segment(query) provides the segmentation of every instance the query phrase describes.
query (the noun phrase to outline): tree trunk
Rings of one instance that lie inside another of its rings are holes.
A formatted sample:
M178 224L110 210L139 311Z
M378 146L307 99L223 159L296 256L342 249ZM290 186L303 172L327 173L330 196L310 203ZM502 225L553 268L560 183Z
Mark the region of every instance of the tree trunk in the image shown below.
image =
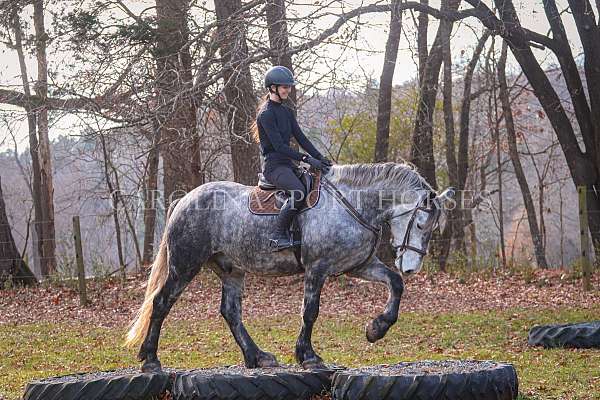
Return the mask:
M392 7L389 30L384 59L384 64L380 78L380 82L378 103L377 126L374 162L384 162L388 160L389 139L390 131L390 122L392 91L393 86L392 82L396 63L402 25L402 14L398 7L402 2L399 0L392 0Z
M115 225L115 229L117 249L119 263L122 279L125 280L126 274L125 268L126 268L124 259L121 236L120 222L118 216L118 197L110 178L109 167L110 160L108 152L106 148L106 142L103 134L101 132L99 136L101 143L104 161L104 170L105 180L107 185L108 193L111 198L113 220Z
M454 238L457 244L457 248L466 251L465 240L465 228L467 225L468 216L467 210L461 210L460 205L465 204L464 195L469 167L469 143L470 115L472 84L474 72L486 42L490 36L490 31L486 30L481 37L467 66L464 77L462 101L460 113L459 130L459 139L457 159L457 206L451 212L448 218L453 220L453 228Z
M157 67L156 83L159 101L157 116L160 126L160 134L163 145L161 152L163 159L163 174L165 210L173 199L180 197L205 182L201 172L199 141L196 126L196 116L197 104L191 95L181 96L181 93L192 86L193 82L191 57L188 45L189 31L187 24L187 14L189 10L189 0L156 0L157 19L156 47L154 54ZM175 99L174 104L166 106L163 105Z
M46 102L48 91L47 77L48 73L47 68L46 45L48 38L44 24L44 0L34 0L34 24L36 35L36 53L38 77L35 86L35 90L40 102L36 112L37 129L39 144L38 152L40 171L40 191L39 189L42 217L41 223L43 235L37 239L42 241L43 254L41 260L41 275L45 278L56 271L54 213L53 194L53 179L51 154L48 128L48 113Z
M10 279L14 282L20 283L24 285L34 285L38 283L36 278L19 253L14 241L6 211L5 202L4 202L0 175L0 288L2 288L5 282Z
M287 67L290 71L294 71L291 54L287 53L289 49L289 42L287 25L286 20L286 8L284 0L267 0L265 5L269 39L270 46L272 53L270 58L272 65L281 65ZM295 85L287 98L296 106L297 96ZM294 107L294 112L296 112L296 107ZM296 144L294 139L294 144Z
M429 18L428 13L420 12L418 16L417 31L417 47L419 64L418 67L419 68L418 73L419 86L421 86L425 70L426 63L428 58L428 24ZM420 3L424 5L429 5L429 0L420 0Z
M284 0L267 0L265 7L270 47L273 53L270 58L272 65L281 65L286 67L293 73L294 69L292 63L292 58L291 54L287 53L289 46L288 32L286 20L286 9ZM297 116L297 91L294 85L288 96L288 102L292 103L292 112ZM290 146L298 151L299 146L295 138L293 136L290 141Z
M498 184L498 206L499 213L498 220L498 224L500 240L501 266L506 269L506 250L505 241L504 218L503 175L503 169L500 132L496 88L496 78L495 69L496 67L494 38L492 38L492 44L490 48L489 56L487 57L486 66L488 85L491 89L490 97L488 95L488 125L490 126L495 147L496 159L496 169Z
M257 174L260 170L259 147L250 137L249 127L255 118L257 102L248 65L241 65L241 61L246 60L248 53L244 21L232 15L241 8L241 0L224 0L215 2L215 9L219 25L219 41L225 85L224 92L227 103L227 119L230 130L230 140L234 177L234 181L247 185L255 185L257 181Z
M156 224L156 207L157 203L156 198L158 186L159 149L160 135L160 131L158 124L154 123L152 135L152 147L149 153L147 163L145 185L144 208L144 236L142 264L147 265L152 263L154 255L154 240Z
M502 52L498 64L499 93L502 105L503 114L505 122L509 152L516 176L523 198L527 214L528 223L534 246L536 259L538 267L547 268L547 264L544 247L537 221L535 207L529 186L522 166L520 160L517 147L516 133L510 101L509 92L506 77L507 44L504 40L502 47Z
M452 63L450 43L450 36L451 32L448 29L448 24L444 24L444 36L446 39L443 44L443 62L444 66L443 73L443 105L446 146L446 162L448 170L449 180L450 187L458 188L458 174L456 157L455 140L454 114L452 98L453 93L452 70ZM453 235L453 222L452 213L451 211L449 217L440 238L440 244L438 252L438 262L440 270L445 272Z
M447 20L442 20L439 27L431 50L428 55L420 79L419 97L413 133L410 159L434 190L438 189L435 162L433 148L433 120L441 66L443 59L443 44L449 37L453 23ZM432 258L437 259L441 258L442 244L439 232L435 231L432 237ZM461 0L443 0L441 6L442 10L448 10L457 11ZM420 50L419 58L421 63L422 50Z
M31 191L34 208L34 217L32 233L33 237L32 243L33 253L34 269L41 274L41 262L44 252L43 241L39 239L44 237L42 221L44 220L43 215L41 199L41 176L38 152L37 125L35 112L29 104L25 109L27 113L29 147L32 163L32 174ZM22 42L22 30L18 10L14 10L12 22L12 26L15 38L15 48L17 52L20 68L21 79L24 92L27 96L31 96L27 67L25 61L24 52Z
M444 34L452 29L453 23L446 20L442 20L426 62L420 88L420 95L413 134L411 152L411 161L434 189L437 189L437 181L435 171L435 161L433 151L433 117L438 86L439 73L441 68L443 43L445 39ZM460 5L460 0L445 0L442 4L442 9L456 11Z
M127 203L122 195L122 192L120 186L119 175L117 170L109 157L106 161L107 161L109 165L114 176L114 184L116 200L121 203L123 209L123 213L125 217L127 225L132 236L134 247L136 254L136 271L142 263L142 255L139 244L137 234L134 223L129 213ZM123 272L123 278L125 278L125 274Z

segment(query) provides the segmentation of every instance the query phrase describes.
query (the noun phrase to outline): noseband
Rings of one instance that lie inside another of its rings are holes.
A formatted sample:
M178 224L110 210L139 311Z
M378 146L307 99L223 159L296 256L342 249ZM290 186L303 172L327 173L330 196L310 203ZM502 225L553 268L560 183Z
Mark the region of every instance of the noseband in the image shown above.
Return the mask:
M433 216L428 217L428 222L432 217L433 219L431 231L436 228L441 212L436 198L432 198L434 206L431 208L427 208L422 203L428 199L425 196L414 209L408 210L396 215L389 217L385 222L391 228L390 221L395 218L403 216L412 212L401 244L397 246L391 245L396 255L400 257L404 254L406 250L411 250L423 256L427 254L427 248L418 248L410 245L410 234L416 217L417 211L423 211ZM398 250L401 253L398 255Z

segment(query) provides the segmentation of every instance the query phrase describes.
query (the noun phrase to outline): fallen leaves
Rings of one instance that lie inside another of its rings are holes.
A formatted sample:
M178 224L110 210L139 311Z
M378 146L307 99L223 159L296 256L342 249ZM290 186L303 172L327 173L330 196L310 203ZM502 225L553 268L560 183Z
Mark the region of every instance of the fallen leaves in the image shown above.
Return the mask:
M566 279L567 272L563 270L549 271L536 271L533 278L528 277L527 281L516 276L502 275L490 278L473 275L463 284L464 279L444 274L436 274L433 285L425 274L418 275L405 282L405 289L400 306L400 312L419 312L446 313L450 311L464 312L487 310L506 310L516 308L556 308L567 307L588 308L600 301L600 291L583 292L580 279ZM134 316L143 299L146 278L131 276L123 286L118 280L88 281L88 294L91 304L80 308L78 292L67 284L34 288L22 288L0 291L0 324L13 323L17 324L45 321L53 322L84 321L107 327L125 327ZM244 318L248 320L254 317L297 314L301 314L303 295L303 282L301 276L271 278L247 275L243 308ZM320 314L339 317L358 315L375 316L383 310L388 296L387 288L380 284L344 277L330 279L325 286L321 298ZM221 294L221 283L211 272L205 271L195 278L172 309L167 320L186 320L220 318L219 309ZM600 287L600 277L597 273L593 280L594 287Z

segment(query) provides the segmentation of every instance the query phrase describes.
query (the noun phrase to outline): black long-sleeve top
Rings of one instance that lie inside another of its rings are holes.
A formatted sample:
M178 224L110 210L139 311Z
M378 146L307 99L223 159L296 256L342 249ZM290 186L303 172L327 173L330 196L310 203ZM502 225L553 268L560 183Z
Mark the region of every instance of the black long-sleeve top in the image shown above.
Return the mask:
M257 116L257 124L259 133L261 152L265 158L265 162L274 163L291 163L290 159L301 161L304 154L293 149L289 146L289 142L292 135L296 138L300 146L309 153L312 157L319 158L321 154L303 133L291 109L280 103L269 99L262 110Z

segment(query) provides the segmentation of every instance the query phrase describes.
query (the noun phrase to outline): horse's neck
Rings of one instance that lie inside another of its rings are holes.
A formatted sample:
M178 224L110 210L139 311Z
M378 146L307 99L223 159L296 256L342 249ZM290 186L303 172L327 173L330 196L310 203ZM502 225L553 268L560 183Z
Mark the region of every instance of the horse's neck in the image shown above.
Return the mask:
M379 225L378 218L382 213L386 211L390 204L385 201L381 203L379 199L386 196L379 190L373 190L363 187L351 186L347 184L336 183L334 182L337 188L348 201L365 219L375 226Z

